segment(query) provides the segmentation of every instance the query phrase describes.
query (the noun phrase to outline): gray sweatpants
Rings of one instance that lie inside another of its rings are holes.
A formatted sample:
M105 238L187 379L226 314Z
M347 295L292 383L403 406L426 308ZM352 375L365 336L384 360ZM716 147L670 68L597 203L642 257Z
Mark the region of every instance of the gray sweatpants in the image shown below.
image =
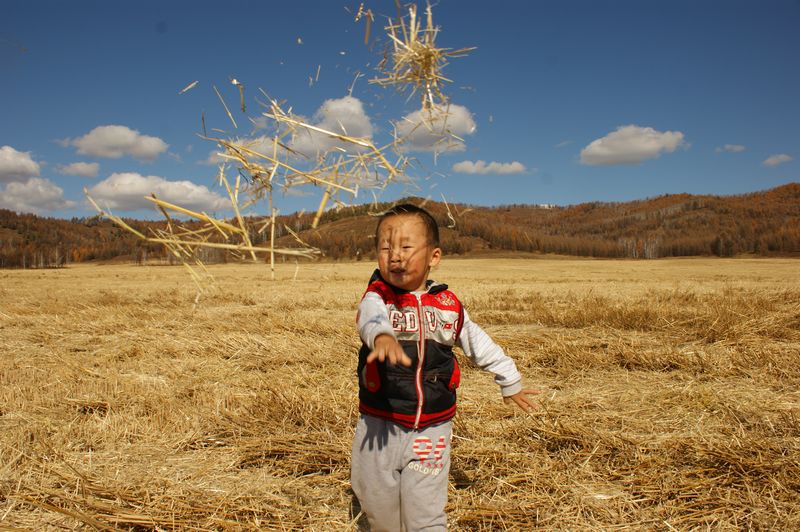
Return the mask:
M352 450L351 479L352 488L369 522L372 532L397 532L403 529L407 532L422 530L446 530L445 506L447 501L448 477L450 462L450 445L452 426L450 421L417 430L406 428L389 421L367 415L361 415L357 424Z

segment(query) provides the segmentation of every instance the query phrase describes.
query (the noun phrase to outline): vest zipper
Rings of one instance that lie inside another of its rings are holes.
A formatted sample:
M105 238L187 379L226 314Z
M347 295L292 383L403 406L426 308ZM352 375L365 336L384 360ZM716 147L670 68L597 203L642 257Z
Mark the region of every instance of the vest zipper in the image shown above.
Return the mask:
M414 426L414 430L418 429L423 408L424 402L424 397L422 383L422 377L425 355L425 332L424 316L422 310L421 296L418 294L414 294L417 300L418 325L419 329L418 362L415 378L416 388L418 399L417 411Z

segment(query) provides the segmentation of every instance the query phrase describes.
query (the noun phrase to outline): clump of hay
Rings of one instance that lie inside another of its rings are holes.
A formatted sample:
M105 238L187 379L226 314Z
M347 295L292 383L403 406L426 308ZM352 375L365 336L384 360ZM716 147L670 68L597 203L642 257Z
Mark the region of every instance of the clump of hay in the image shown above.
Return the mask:
M420 93L424 116L404 137L394 132L391 142L379 147L369 139L349 135L342 126L338 132L308 123L262 91L269 101L262 116L268 120L273 130L272 149L265 153L246 141L209 136L202 116L203 137L216 143L220 149L219 155L225 162L220 166L218 183L226 189L234 216L232 220L224 220L171 203L152 195L146 198L154 203L165 218L165 228L144 235L88 197L98 212L145 242L161 244L186 267L198 290L198 299L212 279L197 252L205 248L226 250L235 258L248 257L255 261L258 254L269 254L273 279L276 254L310 258L319 256L319 250L307 245L289 227L284 228L295 237L298 247L275 247L275 236L277 209L274 203L274 191L301 188L321 189L322 193L311 228L316 228L323 213L332 203L338 207L349 205L361 190L383 191L391 182L408 179L405 172L410 160L402 153L405 138L415 133L418 128L426 128L446 140L451 136L447 128L448 102L442 90L443 82L450 82L441 73L449 58L465 55L471 48L452 50L437 47L435 42L439 29L433 25L431 6L426 7L426 27L417 16L416 6L411 5L407 17L400 16L385 28L394 48L390 62L386 56L379 67L382 75L371 81L380 86L391 86ZM310 159L292 149L286 139L303 135L325 139L326 148ZM259 202L266 201L268 215L261 219L245 218L241 211ZM254 246L249 235L261 233L270 230L269 246ZM214 90L234 129L238 124L219 90L214 86ZM356 17L367 21L366 42L374 15L362 5ZM175 220L182 216L203 222L201 229L190 229ZM244 84L236 79L231 79L239 91L241 112L245 113ZM235 166L237 173L233 186L226 176L227 164ZM197 82L191 82L180 94L196 86Z
M369 82L382 86L393 86L400 90L419 94L423 109L430 109L447 104L448 100L442 90L443 84L453 82L442 74L442 70L448 63L449 58L464 56L476 48L463 48L454 50L446 48L439 48L435 42L440 29L433 24L432 8L429 4L426 9L426 26L422 28L422 20L417 15L417 6L412 4L408 8L408 21L402 16L398 16L396 23L390 20L386 30L392 46L391 51L387 51L378 67L380 75Z

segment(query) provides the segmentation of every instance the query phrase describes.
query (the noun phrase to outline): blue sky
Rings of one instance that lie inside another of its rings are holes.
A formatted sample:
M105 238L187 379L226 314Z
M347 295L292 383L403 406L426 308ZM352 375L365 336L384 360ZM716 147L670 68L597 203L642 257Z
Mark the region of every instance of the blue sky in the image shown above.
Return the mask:
M441 28L436 44L445 48L478 47L470 55L452 60L442 73L454 81L443 88L451 103L453 133L464 139L434 157L426 138L416 139L404 154L415 158L411 183L388 187L380 197L388 201L408 194L481 205L518 203L566 205L592 201L624 201L674 193L736 195L800 181L800 30L800 2L794 0L726 1L502 1L440 0L433 5L434 22ZM78 1L6 0L0 20L0 207L60 218L94 214L84 199L83 188L119 215L156 218L140 197L150 192L195 209L225 213L225 192L216 185L215 143L199 138L203 113L207 127L224 130L221 136L245 139L266 135L259 127L261 89L314 124L337 123L380 144L388 141L392 128L421 108L419 99L368 83L382 54L386 17L398 14L391 0L364 2L376 14L371 46L364 46L364 23L353 21L360 1L272 1ZM318 206L321 189L307 186L303 195L276 195L282 214ZM234 129L212 87L219 88L240 127ZM246 113L238 109L239 92L232 79L245 85ZM373 195L362 191L353 203L369 202ZM199 83L183 94L178 93L192 81Z

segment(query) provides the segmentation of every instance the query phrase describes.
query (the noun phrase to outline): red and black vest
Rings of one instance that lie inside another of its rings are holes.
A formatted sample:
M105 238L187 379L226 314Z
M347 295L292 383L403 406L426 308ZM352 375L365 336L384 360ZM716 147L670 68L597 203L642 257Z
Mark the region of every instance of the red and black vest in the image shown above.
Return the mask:
M366 359L370 352L369 347L363 344L359 352L358 374L359 378L359 409L361 413L389 420L410 428L420 428L452 419L456 410L456 389L460 382L460 371L452 349L458 339L464 319L462 305L445 284L429 285L426 293L416 294L400 290L385 282L376 269L366 292L378 293L386 305L395 336L412 362L410 367L375 361L366 365Z

